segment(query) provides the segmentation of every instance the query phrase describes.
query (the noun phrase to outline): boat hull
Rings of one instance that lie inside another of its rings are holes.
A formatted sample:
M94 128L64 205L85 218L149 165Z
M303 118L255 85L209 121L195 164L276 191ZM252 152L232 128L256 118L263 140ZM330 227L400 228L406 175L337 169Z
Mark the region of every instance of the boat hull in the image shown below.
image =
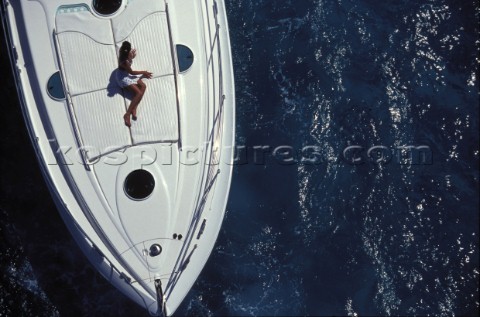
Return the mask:
M184 0L170 3L161 1L153 5L142 0L124 1L119 11L109 16L102 16L87 4L79 5L73 1L39 1L2 2L2 19L16 85L23 114L41 169L61 216L81 249L100 273L123 293L154 315L171 314L176 310L196 280L214 247L224 217L232 174L235 118L234 82L225 7L222 1L195 2ZM75 56L69 45L85 40L94 53L99 42L115 54L119 43L130 38L135 38L141 66L157 68L158 76L147 81L146 99L139 105L139 118L129 131L116 116L128 106L129 98L111 86L103 87L104 76L96 84L97 64L91 80L83 82L85 76L75 63L82 57ZM150 174L155 184L149 197L133 200L125 190L126 178L138 169ZM123 105L114 113L106 113L101 122L94 125L99 114L92 117L89 105L92 101L102 104ZM190 48L194 62L185 70L181 68L180 46ZM145 32L152 26L163 30L165 37L151 45L153 36L160 32ZM165 54L158 60L148 50L157 45L163 45ZM55 73L64 96L51 96ZM97 32L107 22L115 27ZM119 142L119 135L128 135L125 142ZM152 251L157 245L162 250L157 255ZM130 29L121 29L125 25L130 25ZM90 18L91 23L80 23ZM96 23L100 26L96 29L91 26ZM159 104L166 112L158 110Z

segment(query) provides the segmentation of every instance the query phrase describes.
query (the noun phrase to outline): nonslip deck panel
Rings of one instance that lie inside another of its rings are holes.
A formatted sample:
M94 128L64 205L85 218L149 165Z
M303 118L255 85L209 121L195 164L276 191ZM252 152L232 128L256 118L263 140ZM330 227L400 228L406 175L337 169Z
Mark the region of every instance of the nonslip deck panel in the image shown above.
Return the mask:
M84 148L88 151L86 156L90 159L102 155L116 149L132 145L129 129L126 128L123 121L123 116L125 112L124 97L118 94L111 97L107 95L107 90L102 90L72 97L72 104L75 116Z
M68 91L71 96L106 88L109 82L112 72L117 66L117 59L110 22L107 20L97 18L83 6L79 5L78 7L68 8L59 10L56 16L56 32L64 75L66 79Z
M145 94L137 109L138 121L132 121L132 128L131 130L133 142L136 144L140 143L163 142L175 142L179 140L178 125L178 114L176 104L175 83L173 74L168 76L160 77L149 80L145 80L147 87Z
M115 23L113 27L114 36L118 49L124 40L130 41L133 47L137 49L137 55L132 66L133 69L152 71L154 77L161 76L174 73L174 68L170 42L167 18L165 12L156 12L147 16L138 23L132 30L126 38L120 39L115 28Z
M116 42L120 42L125 40L143 19L151 14L160 12L165 13L166 9L165 1L153 0L134 0L128 2L128 8L121 14L115 17L111 20L113 32L115 34L115 38Z
M111 79L113 73L117 66L117 60L114 44L101 44L95 41L90 37L82 33L76 32L64 32L57 35L60 47L60 53L62 60L64 75L66 79L68 90L71 96L74 96L107 88Z
M91 150L86 154L89 159L106 154L114 150L142 143L175 142L179 139L174 77L170 75L149 80L145 80L147 87L145 94L137 109L138 121L131 121L132 126L130 130L124 125L123 116L130 101L119 94L110 97L107 90L101 90L72 97L72 104L83 145Z

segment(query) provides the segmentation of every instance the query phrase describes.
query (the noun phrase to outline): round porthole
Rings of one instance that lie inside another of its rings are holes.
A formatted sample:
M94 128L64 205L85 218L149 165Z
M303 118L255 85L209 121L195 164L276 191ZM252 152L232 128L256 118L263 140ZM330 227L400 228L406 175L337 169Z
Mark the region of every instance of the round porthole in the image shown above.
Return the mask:
M118 10L121 6L123 0L93 0L93 7L97 13L101 14L102 15L111 15L118 11Z
M154 178L151 173L145 170L140 169L132 172L126 177L124 185L124 189L126 194L130 199L137 200L142 200L148 198L153 191L155 186L155 182Z
M63 85L60 74L58 71L52 75L49 79L47 83L47 91L49 95L52 99L62 100L65 99L65 95Z
M179 67L179 72L184 72L188 70L191 66L193 64L194 58L193 52L187 46L178 44L180 45L176 45L178 63Z

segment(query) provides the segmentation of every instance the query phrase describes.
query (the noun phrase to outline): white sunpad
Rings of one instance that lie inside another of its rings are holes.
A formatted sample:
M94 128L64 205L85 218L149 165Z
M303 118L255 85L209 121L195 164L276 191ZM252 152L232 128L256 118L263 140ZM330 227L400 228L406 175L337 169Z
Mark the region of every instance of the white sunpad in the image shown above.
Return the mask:
M156 12L165 12L166 9L164 0L131 0L128 4L128 8L119 15L115 17L111 20L113 33L115 34L115 41L119 43L127 39L127 38L135 27L146 17Z
M56 30L59 46L59 51L63 66L64 75L66 79L68 90L71 96L106 88L113 70L117 67L117 59L109 20L104 20L96 18L89 10L75 11L72 10L68 12L58 11L56 18Z
M86 149L91 148L86 157L90 159L109 152L116 149L132 145L129 129L124 125L123 116L126 110L123 96L117 94L113 96L107 96L107 90L101 90L95 92L79 95L72 98L72 103L79 130L83 145Z
M60 47L60 53L62 60L64 75L66 79L68 90L71 96L73 96L89 92L107 88L113 72L117 67L117 63L114 45L110 45L100 44L84 34L76 32L65 32L58 35L58 39Z
M178 113L177 109L176 90L174 78L174 67L170 43L167 17L163 1L135 0L129 5L136 6L134 10L129 11L129 15L125 14L112 19L112 27L117 47L126 39L137 49L138 53L132 68L136 70L146 70L153 73L153 79L144 79L148 89L138 107L138 121L132 121L132 127L131 131L134 144L158 142L176 142L179 138ZM127 107L129 103L127 99Z
M145 80L147 87L145 94L138 107L137 111L138 121L132 121L132 126L131 131L134 144L157 142L173 142L178 141L179 137L178 114L177 109L175 84L173 75L170 75L149 80Z
M137 51L137 55L132 66L134 70L147 70L153 73L153 77L162 76L174 73L174 68L166 13L162 12L157 12L148 15L135 25L126 38L121 38L123 37L118 35L114 25L113 31L117 47L119 48L124 40L129 41Z
M176 92L168 26L164 1L132 0L127 6L137 6L137 10L128 10L111 20L98 18L91 13L86 5L67 6L58 8L56 19L56 32L61 66L66 82L67 91L71 97L74 115L83 146L93 148L85 155L89 160L117 149L141 143L174 142L179 140ZM120 38L123 34L139 50L133 66L134 70L147 70L154 73L154 78L150 80L145 79L147 90L138 110L139 119L135 123L132 119L132 129L126 128L122 119L131 100L123 98L120 88L116 84L113 76L117 69L118 57L114 39Z

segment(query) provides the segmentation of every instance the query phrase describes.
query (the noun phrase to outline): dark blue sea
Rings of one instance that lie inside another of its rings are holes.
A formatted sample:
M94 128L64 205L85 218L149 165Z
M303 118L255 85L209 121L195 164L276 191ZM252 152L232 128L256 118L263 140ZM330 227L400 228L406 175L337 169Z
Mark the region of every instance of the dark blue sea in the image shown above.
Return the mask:
M236 138L238 153L225 220L212 256L176 316L262 316L266 315L353 316L476 316L479 310L479 46L479 5L477 1L429 0L419 1L393 0L254 0L242 1L226 0L235 72L237 105ZM13 83L3 38L1 56L0 255L0 316L148 316L147 312L119 293L94 270L70 236L55 207L42 176L28 136Z

